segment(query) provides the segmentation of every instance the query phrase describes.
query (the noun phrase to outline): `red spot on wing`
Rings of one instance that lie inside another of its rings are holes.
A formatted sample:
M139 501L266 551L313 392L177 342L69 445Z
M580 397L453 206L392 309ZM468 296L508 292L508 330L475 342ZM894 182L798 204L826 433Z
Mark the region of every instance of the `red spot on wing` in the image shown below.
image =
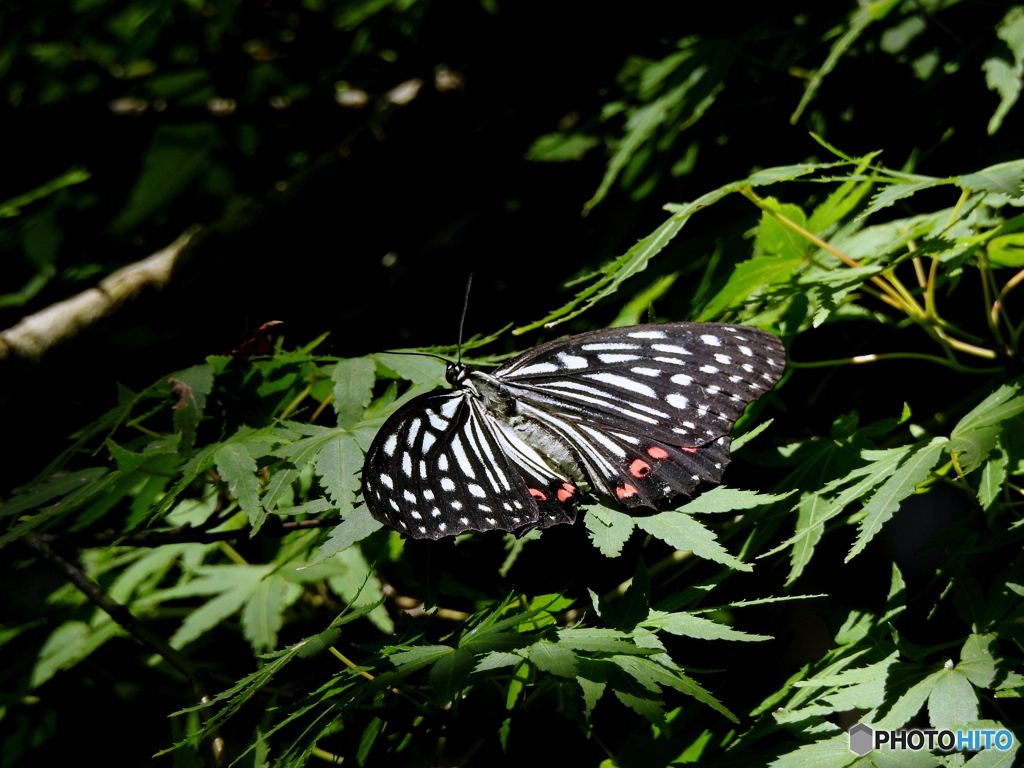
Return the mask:
M528 490L530 495L534 498L540 501L546 501L548 497L544 493L537 489L529 488Z
M616 488L616 494L619 499L630 497L637 494L637 489L628 483Z
M656 446L654 446L647 449L648 455L655 459L659 460L663 459L668 458L669 454L668 452L661 448Z
M688 453L696 453L698 449L696 448L685 447L681 447L680 451L681 450Z
M563 483L561 489L557 493L558 500L564 503L571 499L577 489L569 483Z
M634 477L641 478L647 476L651 471L650 465L640 459L635 459L630 466L630 472Z

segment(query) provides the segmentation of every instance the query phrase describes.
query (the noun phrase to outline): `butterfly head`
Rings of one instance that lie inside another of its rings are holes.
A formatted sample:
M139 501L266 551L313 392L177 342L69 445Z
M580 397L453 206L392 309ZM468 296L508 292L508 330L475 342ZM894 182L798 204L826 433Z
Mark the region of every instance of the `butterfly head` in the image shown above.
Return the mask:
M465 381L468 377L470 372L469 366L460 362L448 362L446 372L446 379L448 383L457 388L463 386Z

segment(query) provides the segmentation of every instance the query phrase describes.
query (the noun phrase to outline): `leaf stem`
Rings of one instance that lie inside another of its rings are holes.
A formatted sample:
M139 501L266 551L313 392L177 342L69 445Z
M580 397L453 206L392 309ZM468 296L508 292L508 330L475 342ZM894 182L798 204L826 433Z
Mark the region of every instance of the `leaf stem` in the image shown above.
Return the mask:
M906 353L886 353L859 355L847 358L806 362L800 362L789 360L787 364L793 368L810 368L827 367L851 364L859 364L896 359L919 359L942 365L962 373L989 374L1002 371L1002 368L973 368L962 365L954 359L948 359L929 354L908 352Z

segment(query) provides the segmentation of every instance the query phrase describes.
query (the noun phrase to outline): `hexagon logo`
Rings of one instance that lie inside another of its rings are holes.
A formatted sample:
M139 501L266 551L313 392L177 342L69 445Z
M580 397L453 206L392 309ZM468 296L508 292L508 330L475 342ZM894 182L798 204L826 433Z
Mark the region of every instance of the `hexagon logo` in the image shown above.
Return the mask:
M853 726L848 730L849 740L849 750L862 757L872 750L873 746L873 729L865 724L859 723Z

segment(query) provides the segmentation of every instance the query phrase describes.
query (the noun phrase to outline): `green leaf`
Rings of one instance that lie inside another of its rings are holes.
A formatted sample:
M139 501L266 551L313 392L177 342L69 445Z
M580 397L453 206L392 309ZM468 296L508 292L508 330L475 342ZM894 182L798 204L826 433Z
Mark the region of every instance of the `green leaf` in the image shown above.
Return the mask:
M638 527L655 537L680 550L691 551L698 556L730 566L739 570L748 571L752 570L752 566L735 558L717 542L717 535L687 514L678 512L663 512L652 516L634 518Z
M762 210L757 239L766 254L791 259L803 259L810 243L802 236L783 224L769 211ZM765 197L762 202L766 207L792 221L802 228L806 229L806 214L799 206L788 203L781 203L773 197Z
M757 257L737 264L725 285L705 306L697 320L704 321L716 318L727 310L738 308L755 293L773 285L784 284L793 280L800 267L804 264L803 258L797 258L772 255Z
M339 552L343 551L355 543L367 537L382 527L381 523L372 518L364 506L350 511L342 523L333 529L328 539L321 547L315 558L307 566L312 566Z
M926 480L938 462L948 442L946 438L935 438L931 443L920 447L908 457L884 484L878 489L869 502L865 505L856 540L845 560L847 562L861 552L899 508L900 503L914 492L917 485Z
M252 529L250 535L255 535L265 520L267 516L260 503L260 482L256 474L257 468L256 461L242 445L237 443L227 443L218 448L214 456L218 473L227 484L229 493L236 499L248 518Z
M653 659L635 656L620 656L608 659L619 668L634 678L647 690L657 692L659 685L673 688L709 706L735 723L739 722L738 718L707 691L693 680L681 672L666 668Z
M960 654L960 661L955 668L964 674L969 681L979 688L990 688L995 682L998 671L998 663L995 658L996 642L995 636L971 634L968 638L963 647Z
M301 589L285 580L280 574L271 574L258 583L243 608L241 616L243 635L249 642L254 652L258 654L275 648L277 643L277 635L283 623L283 611L300 596Z
M830 515L834 514L832 506L826 498L817 493L804 495L797 507L797 521L790 559L790 569L786 582L787 587L800 577L812 557L814 550L824 533L824 527Z
M752 509L764 505L772 504L790 496L793 492L773 495L769 494L762 494L752 491L731 488L724 486L716 486L685 505L685 513L690 514L727 513L742 510Z
M978 172L960 176L955 181L957 186L966 190L981 190L1006 195L1012 199L1020 197L1024 192L1024 160L1014 160L987 167Z
M997 441L995 455L990 458L984 464L979 484L978 499L986 513L996 501L1007 478L1007 470L1009 459L1007 452L1002 447L1001 442Z
M443 656L437 660L430 672L430 683L433 689L434 700L441 706L449 704L464 686L468 677L474 666L474 655L466 649L457 649L452 652Z
M635 526L633 518L625 513L600 505L586 505L584 522L594 545L605 557L618 557L625 543L629 538Z
M577 161L581 159L588 150L601 144L601 139L581 133L564 134L560 133L552 133L539 136L527 151L525 159L536 162L556 162Z
M921 191L943 185L961 181L963 180L937 178L917 177L919 180L895 182L884 188L873 197L868 207L854 218L854 222L860 221L894 204L900 200L908 198Z
M180 648L199 637L235 613L249 601L260 587L262 581L273 569L274 565L236 565L232 564L200 569L200 577L177 587L170 588L156 595L161 601L199 595L212 594L217 595L189 614L169 641L172 647Z
M315 459L315 471L334 506L341 511L343 517L350 514L355 495L359 487L359 479L357 475L361 468L363 457L362 452L352 436L344 432L338 432L323 442Z
M898 729L904 727L907 722L919 712L929 698L940 673L937 672L927 676L910 686L884 714L880 719L875 719L877 713L872 714L870 718L862 718L862 720L876 729ZM896 677L890 677L885 693L887 698L901 688L901 681ZM908 670L911 675L920 673L916 670Z
M34 510L59 497L64 497L89 486L98 481L107 474L107 469L95 467L81 470L52 478L42 483L31 486L0 505L0 518L11 516L30 510Z
M819 740L804 744L793 751L778 757L768 764L769 768L843 768L861 759L856 754L850 751L847 733L843 733L839 736Z
M977 697L971 684L964 673L954 668L942 670L936 674L935 682L928 699L928 710L931 723L934 728L956 731L963 728L966 723L977 719L979 715L979 705Z
M529 647L525 655L538 669L563 677L575 677L577 673L575 660L575 656L571 650L546 640L540 640Z
M656 631L663 631L676 635L685 636L708 640L729 640L758 641L773 639L769 636L750 634L733 629L729 626L684 612L674 613L667 613L653 610L648 617L640 623L642 627Z
M986 250L988 260L993 264L1001 266L1017 268L1024 266L1024 231L991 238L987 243Z
M214 381L214 367L207 363L176 372L166 378L177 401L173 407L173 426L175 431L181 433L181 451L186 457L190 454L195 442L197 428L201 420L208 395L212 392Z
M611 629L591 628L569 628L558 630L558 645L579 652L598 652L603 653L647 655L658 652L654 649L642 648L636 644L629 633Z
M356 764L364 767L373 747L377 741L383 729L385 721L379 717L373 717L360 736L359 746L356 753Z
M70 668L89 656L94 651L115 635L120 627L112 620L108 618L95 627L91 627L86 623L78 621L67 621L54 631L39 650L39 657L33 669L29 687L35 689L53 677L59 671Z
M73 168L66 173L28 192L6 200L0 203L0 219L19 215L21 210L37 200L47 197L65 187L81 183L89 179L91 175L87 170L80 168Z
M373 388L376 378L376 364L371 358L363 357L343 360L337 363L331 377L334 383L333 392L333 406L337 416L338 427L350 428L360 421L364 410L371 401Z

